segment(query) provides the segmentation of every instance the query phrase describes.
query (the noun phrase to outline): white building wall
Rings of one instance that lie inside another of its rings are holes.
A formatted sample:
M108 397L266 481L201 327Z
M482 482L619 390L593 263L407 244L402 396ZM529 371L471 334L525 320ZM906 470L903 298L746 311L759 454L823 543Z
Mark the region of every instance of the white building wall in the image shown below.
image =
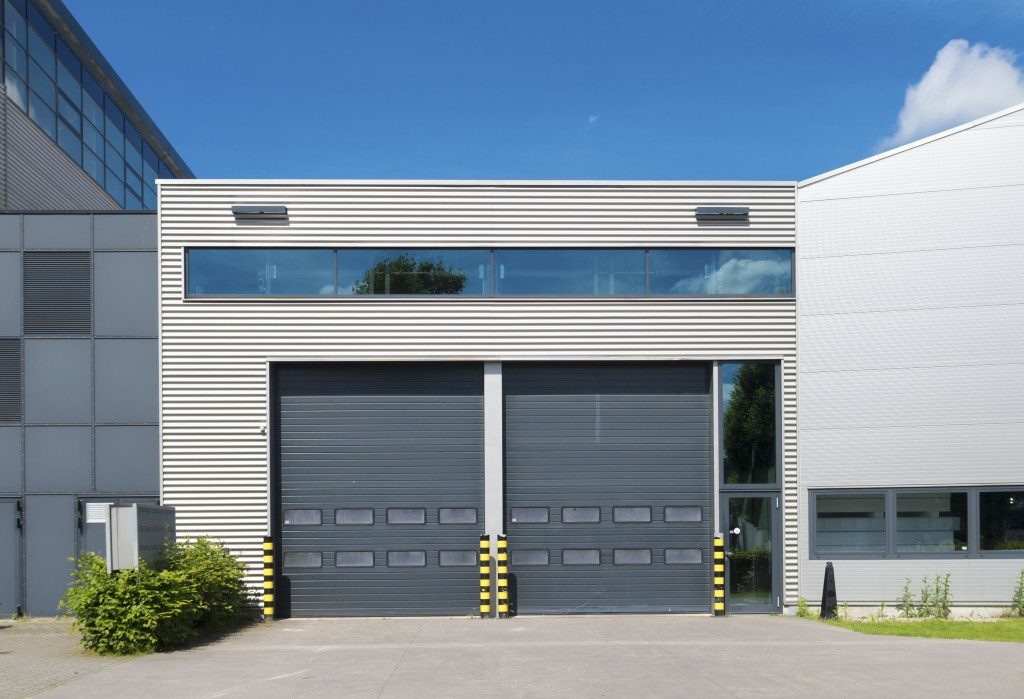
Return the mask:
M612 299L574 300L334 298L310 301L254 300L235 301L183 300L183 249L192 246L481 246L682 246L791 247L795 237L795 192L793 183L536 183L218 182L174 180L160 183L160 211L162 489L164 502L177 508L179 536L214 535L243 555L256 582L268 509L268 359L374 360L651 359L740 360L770 359L782 361L786 588L791 603L796 593L796 432L795 302L791 300L700 299L696 300ZM693 216L696 205L749 205L750 225L699 225ZM235 222L230 205L247 203L286 204L288 224Z
M820 595L824 562L808 558L808 488L1024 484L1024 354L1024 112L1022 108L805 182L798 188L798 297L800 517L800 592L811 600ZM873 604L898 599L906 577L913 577L915 593L922 576L951 572L954 602L967 605L1007 604L1024 559L835 560L840 600Z

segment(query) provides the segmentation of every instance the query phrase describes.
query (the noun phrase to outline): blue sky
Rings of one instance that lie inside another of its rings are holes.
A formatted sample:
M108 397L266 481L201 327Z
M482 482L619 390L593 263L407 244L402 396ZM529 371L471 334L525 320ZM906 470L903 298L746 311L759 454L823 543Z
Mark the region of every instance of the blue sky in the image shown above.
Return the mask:
M801 179L873 154L896 132L899 140L944 126L1024 90L1016 52L1024 50L1024 0L620 0L389 0L273 2L266 0L64 0L199 177L376 178ZM921 88L900 132L897 121L908 89L936 62L931 81ZM955 38L969 43L954 45L938 63L936 54ZM980 43L1004 52L971 54Z

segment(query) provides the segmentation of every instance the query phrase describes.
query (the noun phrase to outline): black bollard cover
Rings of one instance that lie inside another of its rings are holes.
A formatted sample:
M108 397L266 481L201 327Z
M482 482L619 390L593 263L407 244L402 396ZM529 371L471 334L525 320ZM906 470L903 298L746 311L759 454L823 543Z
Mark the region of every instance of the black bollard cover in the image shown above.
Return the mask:
M836 588L834 571L832 562L827 562L825 572L822 599L820 611L821 618L826 619L835 619L838 615L838 605Z

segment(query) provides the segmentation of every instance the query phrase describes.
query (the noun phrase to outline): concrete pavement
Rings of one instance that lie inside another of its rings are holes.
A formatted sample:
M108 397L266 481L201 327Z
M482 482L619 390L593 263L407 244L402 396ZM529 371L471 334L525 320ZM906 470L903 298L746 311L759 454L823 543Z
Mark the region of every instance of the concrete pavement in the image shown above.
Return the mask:
M869 636L794 618L746 615L721 619L693 616L623 615L619 616L521 617L506 621L442 618L293 620L262 624L198 648L132 659L69 682L44 694L50 697L103 697L145 694L150 697L410 696L760 696L814 697L839 696L961 697L970 696L1024 696L1024 645Z

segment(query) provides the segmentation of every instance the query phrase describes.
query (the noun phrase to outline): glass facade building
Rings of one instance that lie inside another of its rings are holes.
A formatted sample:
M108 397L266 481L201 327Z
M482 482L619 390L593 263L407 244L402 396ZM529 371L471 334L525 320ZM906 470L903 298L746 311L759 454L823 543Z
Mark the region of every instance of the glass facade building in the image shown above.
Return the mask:
M90 44L58 30L33 0L3 0L3 32L4 78L7 96L122 208L129 210L151 210L156 208L156 179L190 176L182 163L175 163L164 154L168 149L142 120L126 115L124 95L111 90L109 77L96 73L89 65L103 65L95 56L84 56L82 47Z

